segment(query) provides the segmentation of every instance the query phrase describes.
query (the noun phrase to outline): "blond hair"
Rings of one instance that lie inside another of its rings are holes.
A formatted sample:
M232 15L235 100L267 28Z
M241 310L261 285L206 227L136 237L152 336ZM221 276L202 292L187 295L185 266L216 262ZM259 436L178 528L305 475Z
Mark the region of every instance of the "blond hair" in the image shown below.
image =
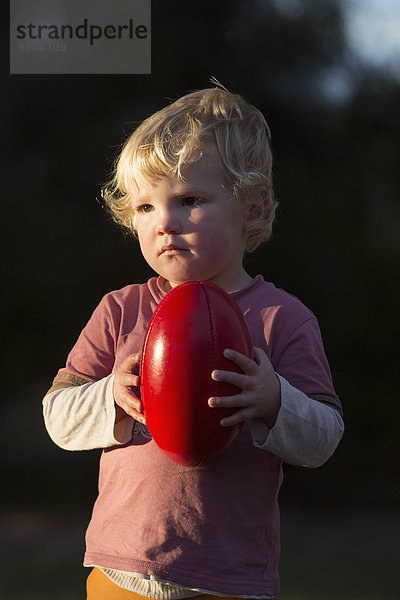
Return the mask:
M116 163L112 179L103 187L102 194L105 204L115 221L124 228L135 233L131 192L134 188L137 174L151 182L165 175L182 178L182 167L197 161L201 154L202 145L211 138L215 143L223 170L232 186L232 193L246 203L248 217L244 230L246 238L246 250L250 252L270 237L277 203L274 199L272 183L272 157L269 126L261 112L238 95L230 92L214 80L218 87L199 90L185 95L143 121L126 141Z

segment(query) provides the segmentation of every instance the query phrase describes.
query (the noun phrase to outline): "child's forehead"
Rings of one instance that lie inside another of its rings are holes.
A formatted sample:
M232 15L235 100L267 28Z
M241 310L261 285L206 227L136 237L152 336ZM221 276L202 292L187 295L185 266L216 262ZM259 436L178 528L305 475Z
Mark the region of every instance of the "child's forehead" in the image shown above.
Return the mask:
M134 186L136 194L141 194L143 190L148 190L161 187L174 189L177 193L186 191L192 189L199 189L209 190L216 186L220 187L229 184L226 174L222 166L215 143L208 142L202 146L197 155L187 164L182 165L178 172L172 172L166 168L165 171L158 174L154 174L151 169L147 169L146 166L134 168Z

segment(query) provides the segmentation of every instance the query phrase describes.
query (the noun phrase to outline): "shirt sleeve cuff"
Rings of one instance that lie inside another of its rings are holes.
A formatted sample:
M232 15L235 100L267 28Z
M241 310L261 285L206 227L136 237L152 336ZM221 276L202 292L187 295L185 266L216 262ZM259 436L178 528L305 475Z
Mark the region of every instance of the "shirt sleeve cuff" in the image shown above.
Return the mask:
M343 421L338 411L331 406L310 398L304 393L291 385L282 377L278 375L281 385L281 405L275 425L271 429L261 418L253 419L251 423L251 432L254 445L259 448L270 451L286 462L302 466L317 467L324 463L334 452L343 434L344 428Z

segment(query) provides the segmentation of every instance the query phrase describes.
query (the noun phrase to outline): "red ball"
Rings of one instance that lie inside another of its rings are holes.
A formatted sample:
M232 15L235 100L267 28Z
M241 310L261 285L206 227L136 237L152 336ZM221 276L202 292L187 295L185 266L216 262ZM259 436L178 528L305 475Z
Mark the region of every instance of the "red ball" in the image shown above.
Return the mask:
M196 466L203 464L206 460L217 456L229 447L240 431L241 425L222 427L219 423L221 419L234 413L237 408L210 408L207 400L213 396L226 396L239 393L240 389L230 384L214 381L210 376L214 369L240 372L239 367L223 356L224 349L231 348L249 357L253 358L253 346L249 329L239 307L221 288L208 282L194 281L184 283L174 288L160 303L152 316L143 346L141 361L141 395L147 426L157 446L170 458L181 465Z

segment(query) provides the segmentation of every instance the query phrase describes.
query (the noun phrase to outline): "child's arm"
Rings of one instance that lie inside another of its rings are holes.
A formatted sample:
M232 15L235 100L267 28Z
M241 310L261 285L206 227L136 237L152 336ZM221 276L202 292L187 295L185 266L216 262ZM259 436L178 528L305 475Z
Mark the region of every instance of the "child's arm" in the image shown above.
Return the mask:
M262 419L252 419L252 437L256 446L269 451L279 456L288 463L315 468L320 466L329 459L336 449L342 437L344 429L343 421L339 410L332 406L336 399L318 394L314 399L313 395L308 396L304 393L290 384L287 380L279 376L281 384L281 393L282 405L275 425L271 430Z
M277 455L287 462L312 467L320 466L333 454L342 436L344 427L340 413L327 404L315 400L289 384L286 380L275 373L272 364L262 349L255 348L255 361L233 350L227 350L224 355L237 364L243 372L242 374L225 371L214 371L212 375L213 379L230 383L241 389L240 393L236 395L210 399L209 404L213 407L238 407L237 413L222 421L222 426L229 426L251 419L256 445Z
M104 448L127 443L131 438L135 419L144 423L144 417L141 413L141 402L131 387L139 386L139 377L134 374L139 359L139 355L132 355L127 357L113 375L107 376L96 382L88 382L82 384L83 377L77 384L73 383L74 377L63 377L63 381L56 383L43 400L43 408L45 423L50 436L57 445L68 450L87 450L97 448Z

